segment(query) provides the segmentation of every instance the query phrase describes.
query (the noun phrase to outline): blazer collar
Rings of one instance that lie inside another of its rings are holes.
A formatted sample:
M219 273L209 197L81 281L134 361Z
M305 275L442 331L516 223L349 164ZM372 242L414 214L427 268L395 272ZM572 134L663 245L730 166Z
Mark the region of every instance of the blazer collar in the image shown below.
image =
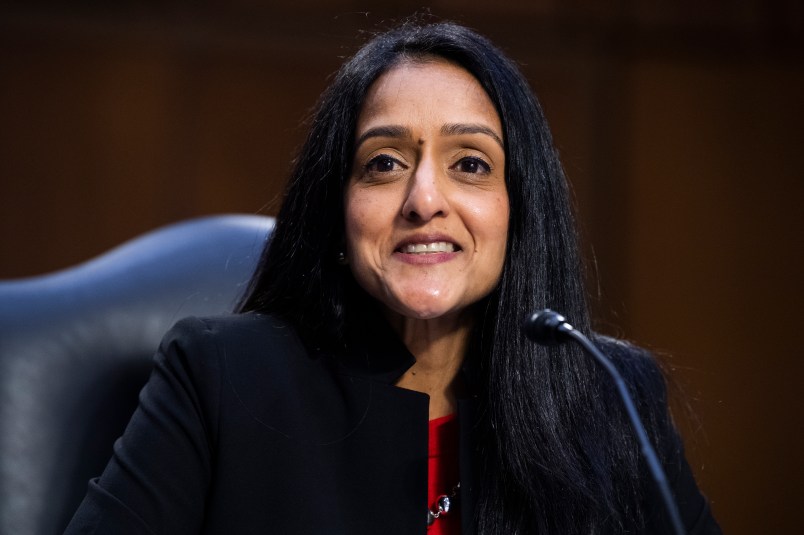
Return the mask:
M394 384L415 362L415 358L408 350L397 334L376 307L370 307L354 315L347 328L347 350L338 358L348 374L349 373L388 384Z
M376 304L364 301L360 311L353 315L347 326L347 350L337 358L348 373L389 384L394 384L415 362L415 358L410 352L385 318L383 313ZM470 348L462 366L462 374L471 393L479 387L480 372L476 352Z

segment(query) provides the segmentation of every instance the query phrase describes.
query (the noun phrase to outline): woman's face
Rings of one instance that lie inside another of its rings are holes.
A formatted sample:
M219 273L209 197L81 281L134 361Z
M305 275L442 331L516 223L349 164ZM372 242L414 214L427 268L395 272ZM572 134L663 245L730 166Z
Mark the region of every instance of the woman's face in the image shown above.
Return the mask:
M345 197L346 253L353 275L362 288L392 311L410 318L429 319L459 313L488 294L498 282L504 261L508 228L509 206L505 182L505 160L501 122L489 97L471 74L454 64L435 59L424 63L403 63L381 76L369 89L357 123L355 155Z

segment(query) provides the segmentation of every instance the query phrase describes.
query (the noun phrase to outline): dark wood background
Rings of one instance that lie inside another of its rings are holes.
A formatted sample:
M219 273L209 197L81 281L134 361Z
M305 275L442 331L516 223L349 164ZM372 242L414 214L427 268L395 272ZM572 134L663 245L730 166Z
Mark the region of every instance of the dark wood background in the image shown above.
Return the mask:
M600 328L665 353L694 410L694 417L680 416L694 468L725 531L732 535L800 531L803 435L801 309L804 112L804 4L796 0L710 1L628 1L442 0L431 4L431 13L469 24L492 38L519 62L544 104L576 196L587 247L594 260ZM198 215L231 212L275 214L284 177L304 128L301 121L335 69L371 31L418 9L406 1L380 2L297 0L282 7L249 0L148 2L11 2L0 6L0 278L30 276L71 266L154 227Z

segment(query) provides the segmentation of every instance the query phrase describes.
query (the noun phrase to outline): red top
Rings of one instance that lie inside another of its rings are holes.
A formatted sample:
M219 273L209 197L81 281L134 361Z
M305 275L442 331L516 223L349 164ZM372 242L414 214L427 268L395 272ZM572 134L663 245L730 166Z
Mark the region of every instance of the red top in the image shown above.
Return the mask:
M459 465L458 454L459 427L455 413L429 421L428 493L428 507L434 511L437 507L437 500L439 496L452 494L453 489L459 482ZM450 513L441 515L427 530L428 535L460 535L460 505L454 499Z

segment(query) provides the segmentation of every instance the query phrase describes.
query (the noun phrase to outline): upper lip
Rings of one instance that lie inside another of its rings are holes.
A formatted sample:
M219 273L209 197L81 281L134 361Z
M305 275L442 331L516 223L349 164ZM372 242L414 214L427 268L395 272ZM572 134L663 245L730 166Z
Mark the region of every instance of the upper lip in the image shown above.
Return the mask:
M408 245L415 244L426 244L440 242L452 243L454 246L456 251L462 250L462 248L458 242L448 235L440 233L418 233L406 237L397 243L393 251L401 251L402 248Z

